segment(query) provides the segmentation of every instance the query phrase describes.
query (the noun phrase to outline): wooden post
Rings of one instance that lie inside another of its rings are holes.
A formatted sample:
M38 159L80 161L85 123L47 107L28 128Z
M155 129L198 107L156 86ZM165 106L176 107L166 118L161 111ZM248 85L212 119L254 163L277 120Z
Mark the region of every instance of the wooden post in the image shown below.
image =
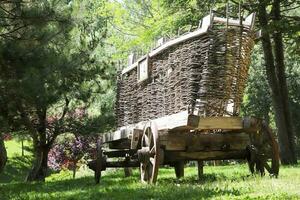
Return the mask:
M129 177L132 176L132 168L128 167L125 167L124 170L125 177ZM125 162L129 162L130 161L130 157L128 156L125 157Z
M125 167L124 170L125 177L129 177L132 176L132 168Z
M204 164L203 166L203 160L199 160L197 161L198 167L198 178L200 181L201 177L203 177L203 168Z
M179 161L177 162L176 162L174 166L175 170L176 177L179 179L179 178L184 177L184 161Z

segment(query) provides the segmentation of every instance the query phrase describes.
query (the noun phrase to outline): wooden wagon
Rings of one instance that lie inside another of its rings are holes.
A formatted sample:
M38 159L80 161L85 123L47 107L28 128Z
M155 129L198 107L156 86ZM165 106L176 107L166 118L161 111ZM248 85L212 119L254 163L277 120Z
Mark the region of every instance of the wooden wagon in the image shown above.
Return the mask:
M198 161L199 172L202 173L203 161L212 160L237 159L247 159L252 173L256 170L263 175L266 169L271 175L278 176L279 164L278 146L271 130L266 123L259 119L248 117L239 117L240 105L242 100L250 62L250 56L254 43L253 27L255 14L250 15L244 19L233 19L217 17L213 12L202 19L197 29L170 41L160 40L160 44L153 50L136 61L130 56L130 65L121 71L118 77L117 102L116 100L117 131L105 134L98 145L97 159L88 164L95 172L95 178L98 183L101 176L101 171L111 167L115 168L140 167L142 182L156 183L159 167L163 165L174 166L177 178L183 176L184 170L184 163L191 160ZM104 144L109 148L102 150ZM110 158L119 158L118 160Z

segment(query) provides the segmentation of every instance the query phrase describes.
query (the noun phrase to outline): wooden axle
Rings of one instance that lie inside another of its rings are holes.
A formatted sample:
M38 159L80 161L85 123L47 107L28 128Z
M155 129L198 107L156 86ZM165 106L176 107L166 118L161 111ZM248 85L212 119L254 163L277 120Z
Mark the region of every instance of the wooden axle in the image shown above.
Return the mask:
M112 162L106 162L106 168L117 168L132 167L138 167L140 166L140 162L138 161L114 161Z
M135 150L131 150L127 149L129 150L124 150L108 151L104 151L103 154L110 158L116 157L120 157L133 156L135 154L136 154L137 151Z
M103 171L107 169L105 168L125 168L138 167L140 166L140 162L138 161L110 161L106 161L105 159L101 161L101 163L100 170ZM88 163L88 167L94 171L96 171L97 167L96 159Z

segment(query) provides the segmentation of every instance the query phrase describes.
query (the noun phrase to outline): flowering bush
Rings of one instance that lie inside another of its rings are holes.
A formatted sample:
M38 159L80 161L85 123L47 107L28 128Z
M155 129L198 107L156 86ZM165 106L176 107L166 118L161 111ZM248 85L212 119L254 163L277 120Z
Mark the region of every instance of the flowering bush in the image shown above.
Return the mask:
M10 133L6 133L4 134L3 135L3 140L6 141L12 140L12 135Z
M50 169L57 171L61 170L62 168L75 170L78 166L80 160L85 160L89 158L94 158L96 151L96 136L76 136L73 134L64 134L59 136L56 141L53 147L50 151L48 155L48 165Z

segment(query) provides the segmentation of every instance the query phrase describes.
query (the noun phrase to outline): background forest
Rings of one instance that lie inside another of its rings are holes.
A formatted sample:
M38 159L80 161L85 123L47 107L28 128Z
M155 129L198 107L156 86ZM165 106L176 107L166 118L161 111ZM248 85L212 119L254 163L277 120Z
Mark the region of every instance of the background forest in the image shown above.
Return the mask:
M75 198L79 188L68 196L55 193L57 187L63 187L63 183L55 186L55 181L66 181L67 187L75 187L79 182L69 181L70 171L74 179L76 170L80 170L79 179L86 189L110 199L111 192L97 189L86 176L91 176L91 172L85 168L87 160L95 158L96 139L100 134L115 128L114 104L115 100L117 72L127 66L129 55L141 56L153 49L160 38L175 38L197 28L201 19L213 10L217 15L225 17L227 2L230 17L237 18L240 8L242 16L247 17L252 11L256 13L255 30L260 33L253 51L246 90L242 106L242 116L253 116L267 120L276 133L280 148L281 163L285 166L282 181L288 181L292 178L291 174L300 176L293 167L300 168L296 164L300 154L300 3L296 0L218 1L187 0L13 0L0 0L0 200L5 190L10 191L5 198L10 199L49 199L58 196L62 198ZM188 190L190 178L179 183L184 185L174 193L178 195L185 191L183 197L198 198L187 194L192 191L198 195L204 194L203 198L213 198L232 195L238 198L248 191L247 187L241 183L245 177L235 180L227 172L245 176L246 168L243 164L241 171L232 171L228 167L223 172L221 167L217 169L227 179L235 182L227 192L228 182L222 182L222 177L209 174L203 180L210 183L206 186ZM137 195L130 198L142 198L146 189L136 183L134 178L126 179L127 187L120 191L112 186L111 191L118 191L112 199L121 199L124 193L135 191ZM173 191L171 186L156 192L157 188L150 188L151 192L144 198L167 198L164 193ZM21 190L24 179L28 182L39 181L46 181L47 185L40 187L34 183L25 191ZM119 184L117 175L122 176L118 173L110 173L111 179L104 180L104 185ZM299 198L291 192L292 197L283 192L273 198ZM263 197L267 199L272 191L262 186L260 193L268 193ZM50 191L41 194L31 194L29 190L44 191L48 186ZM168 181L170 172L165 169L163 176ZM215 180L219 185L219 190L212 189ZM260 184L270 184L270 180L263 179ZM256 177L249 180L252 184L260 180ZM194 172L188 168L191 177ZM208 172L215 173L209 167ZM283 187L281 191L289 189Z

